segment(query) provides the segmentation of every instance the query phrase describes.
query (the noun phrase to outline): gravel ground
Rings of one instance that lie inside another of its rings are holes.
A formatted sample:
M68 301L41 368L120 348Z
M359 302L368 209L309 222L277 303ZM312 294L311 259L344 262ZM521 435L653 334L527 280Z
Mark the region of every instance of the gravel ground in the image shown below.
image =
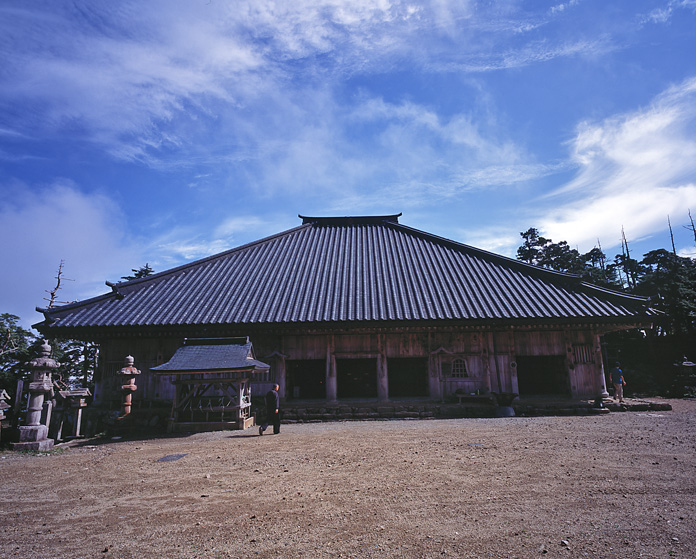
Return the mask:
M613 413L597 416L318 423L283 425L281 434L259 436L255 429L152 439L92 440L42 456L5 451L0 456L0 527L0 557L38 558L257 557L449 557L480 558L584 557L637 558L696 557L696 400L668 400L674 411Z

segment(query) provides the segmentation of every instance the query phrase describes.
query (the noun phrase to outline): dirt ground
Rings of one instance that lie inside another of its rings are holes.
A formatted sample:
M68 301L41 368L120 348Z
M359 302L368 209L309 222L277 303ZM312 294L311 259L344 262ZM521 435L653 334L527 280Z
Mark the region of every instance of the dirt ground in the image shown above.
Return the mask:
M672 412L616 412L602 416L348 422L283 425L281 434L260 437L255 429L152 439L91 440L44 456L3 451L0 455L0 558L286 557L453 557L478 558L585 557L630 558L696 557L696 400L670 400ZM182 454L176 461L161 459Z

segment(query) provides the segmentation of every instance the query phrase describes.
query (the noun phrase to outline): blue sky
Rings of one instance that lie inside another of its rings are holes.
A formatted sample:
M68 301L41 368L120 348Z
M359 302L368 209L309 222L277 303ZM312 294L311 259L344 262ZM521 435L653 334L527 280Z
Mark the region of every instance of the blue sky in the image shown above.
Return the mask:
M696 204L696 0L568 0L559 2L446 0L415 2L392 0L231 1L211 0L117 2L4 0L0 5L0 236L0 311L19 315L25 325L37 322L61 260L65 260L62 302L83 299L110 290L104 285L147 263L159 271L297 226L302 215L365 215L401 213L403 224L513 257L521 241L519 233L535 226L555 241L566 240L584 253L599 242L610 258L619 252L622 226L635 256L656 248L670 248L668 215L680 254L695 255L693 235L684 228Z

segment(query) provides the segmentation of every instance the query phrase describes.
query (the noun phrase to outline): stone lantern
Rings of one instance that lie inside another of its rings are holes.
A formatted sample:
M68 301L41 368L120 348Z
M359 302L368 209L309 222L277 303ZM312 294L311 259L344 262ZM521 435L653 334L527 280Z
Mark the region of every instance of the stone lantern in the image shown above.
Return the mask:
M5 411L11 407L6 401L11 398L4 389L0 391L0 420L5 419Z
M6 418L5 411L11 407L7 402L9 396L4 389L0 391L0 440L2 440L2 433L1 435L2 426L1 421Z
M14 450L37 450L44 451L53 449L54 440L48 438L48 426L41 424L41 419L44 401L46 394L53 394L51 375L53 370L58 368L61 364L50 357L51 347L45 339L40 347L40 356L28 362L32 372L29 387L29 398L27 414L24 424L19 427L19 442L11 444Z
M684 356L680 362L675 363L675 367L678 368L675 379L674 388L675 395L678 397L693 397L696 393L696 364Z
M120 370L117 374L122 378L121 389L123 397L122 406L122 414L118 419L122 419L126 417L130 414L132 405L132 393L138 389L135 383L136 376L142 373L134 365L134 358L130 355L125 358L125 367Z

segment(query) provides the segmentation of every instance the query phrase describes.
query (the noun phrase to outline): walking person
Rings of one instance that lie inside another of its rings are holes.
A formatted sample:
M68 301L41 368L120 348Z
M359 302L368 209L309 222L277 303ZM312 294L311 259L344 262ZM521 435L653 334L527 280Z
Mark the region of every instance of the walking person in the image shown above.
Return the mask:
M620 368L620 363L616 362L614 367L610 372L610 380L613 385L615 390L614 395L614 400L619 400L619 402L624 402L623 393L623 388L626 384L623 374L622 370Z
M263 435L263 433L271 423L273 426L273 434L280 434L280 420L279 397L278 391L279 389L279 384L274 384L273 388L265 395L266 417L266 421L259 428L259 435Z

